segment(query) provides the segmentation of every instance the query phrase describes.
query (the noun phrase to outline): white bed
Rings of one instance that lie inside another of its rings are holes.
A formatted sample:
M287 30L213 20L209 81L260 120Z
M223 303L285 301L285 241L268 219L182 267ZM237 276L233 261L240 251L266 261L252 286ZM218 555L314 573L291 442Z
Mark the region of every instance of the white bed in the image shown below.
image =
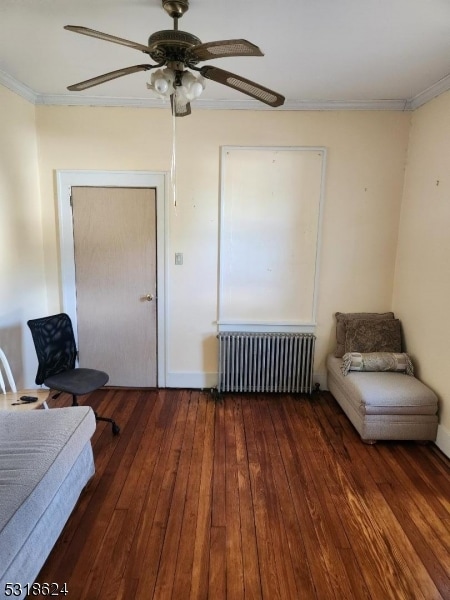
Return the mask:
M83 489L95 472L91 441L96 425L94 413L90 407L71 407L49 410L34 410L20 413L0 410L0 598L6 598L6 583L16 584L14 598L26 597L26 585L33 583L60 534Z

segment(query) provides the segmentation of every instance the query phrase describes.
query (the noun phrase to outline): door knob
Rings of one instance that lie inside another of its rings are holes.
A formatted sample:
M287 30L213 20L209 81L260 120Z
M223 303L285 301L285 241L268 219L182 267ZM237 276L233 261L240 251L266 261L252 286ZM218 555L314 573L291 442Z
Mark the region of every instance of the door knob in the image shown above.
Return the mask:
M149 302L151 302L153 299L154 298L152 294L147 294L145 297L145 299Z

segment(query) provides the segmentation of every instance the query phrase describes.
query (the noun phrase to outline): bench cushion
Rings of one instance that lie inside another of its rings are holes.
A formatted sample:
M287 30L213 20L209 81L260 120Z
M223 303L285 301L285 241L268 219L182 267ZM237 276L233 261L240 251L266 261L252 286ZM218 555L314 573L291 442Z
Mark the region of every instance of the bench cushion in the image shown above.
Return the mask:
M405 374L393 372L353 372L344 377L341 371L342 359L331 356L327 357L328 387L335 398L364 441L387 440L436 440L438 421L437 415L438 403L436 395L419 380Z
M342 381L345 388L348 401L363 414L426 414L433 415L437 413L438 401L436 394L429 388L415 377L396 372L350 372L344 377L341 371L342 359L329 355L327 365L329 370L336 374Z

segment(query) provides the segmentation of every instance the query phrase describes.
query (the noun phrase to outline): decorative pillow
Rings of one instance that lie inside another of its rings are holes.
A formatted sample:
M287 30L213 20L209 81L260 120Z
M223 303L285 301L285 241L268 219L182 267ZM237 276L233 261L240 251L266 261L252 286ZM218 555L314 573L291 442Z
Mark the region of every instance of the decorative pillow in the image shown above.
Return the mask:
M397 353L379 352L365 353L349 352L344 355L341 370L345 377L349 371L387 371L404 372L408 375L414 376L413 366L409 354L403 353Z
M376 313L347 313L335 312L336 322L336 342L335 357L343 357L345 352L346 327L348 322L357 319L371 320L372 319L379 319L383 320L390 319L394 319L394 312Z
M401 353L401 329L399 319L371 320L358 319L347 322L345 346L345 353L350 352L359 352L363 353L376 352L386 352Z

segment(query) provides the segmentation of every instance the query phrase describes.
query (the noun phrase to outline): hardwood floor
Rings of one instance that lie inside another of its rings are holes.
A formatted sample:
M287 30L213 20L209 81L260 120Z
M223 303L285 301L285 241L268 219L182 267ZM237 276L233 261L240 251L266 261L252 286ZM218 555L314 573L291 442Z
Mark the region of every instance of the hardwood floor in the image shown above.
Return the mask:
M208 600L235 599L295 600L362 599L450 599L450 462L432 445L387 442L369 446L363 444L331 395L325 392L309 398L286 395L228 395L216 402L209 393L185 390L138 391L100 390L87 399L101 414L114 416L123 431L115 438L107 424L99 423L93 441L97 473L87 487L37 581L67 583L70 599ZM68 405L68 397L61 396L52 406Z

